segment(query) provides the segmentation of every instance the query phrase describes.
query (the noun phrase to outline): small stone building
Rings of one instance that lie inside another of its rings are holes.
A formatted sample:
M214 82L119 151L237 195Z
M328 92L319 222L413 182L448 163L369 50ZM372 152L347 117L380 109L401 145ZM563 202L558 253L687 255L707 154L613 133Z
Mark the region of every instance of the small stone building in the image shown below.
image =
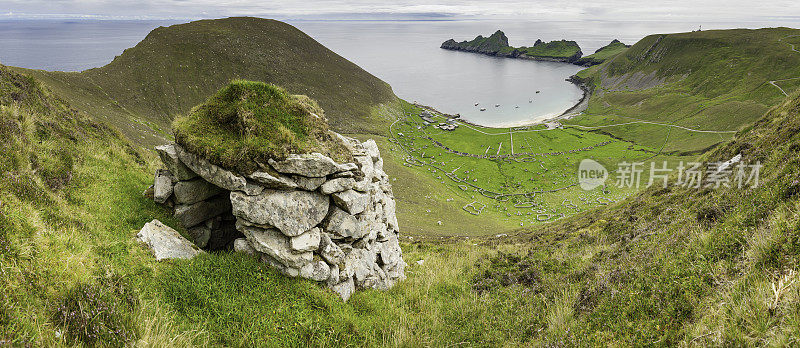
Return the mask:
M405 266L398 240L399 227L395 213L395 199L377 146L372 139L362 143L354 139L335 134L352 154L356 163L339 163L319 153L293 154L282 160L269 160L269 164L259 164L259 170L251 173L242 173L215 165L175 144L164 145L156 148L166 169L156 171L153 189L154 200L172 210L176 218L187 230L190 238L198 247L209 250L232 250L251 254L288 276L308 278L326 284L346 300L358 288L387 289L405 278L404 271Z

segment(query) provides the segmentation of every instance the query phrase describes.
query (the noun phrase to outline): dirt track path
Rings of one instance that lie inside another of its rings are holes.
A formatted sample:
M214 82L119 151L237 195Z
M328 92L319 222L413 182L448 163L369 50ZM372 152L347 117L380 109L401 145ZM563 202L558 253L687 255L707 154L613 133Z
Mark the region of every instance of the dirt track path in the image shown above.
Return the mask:
M768 83L779 89L784 96L789 96L787 92L780 87L776 82L786 81L800 79L800 77L796 77L794 78L782 79L778 80L774 80L768 81ZM796 48L794 44L783 42L786 44L790 46L791 51L795 52L800 53ZM792 37L800 37L800 35L790 35L782 38L777 41L782 43L784 39Z

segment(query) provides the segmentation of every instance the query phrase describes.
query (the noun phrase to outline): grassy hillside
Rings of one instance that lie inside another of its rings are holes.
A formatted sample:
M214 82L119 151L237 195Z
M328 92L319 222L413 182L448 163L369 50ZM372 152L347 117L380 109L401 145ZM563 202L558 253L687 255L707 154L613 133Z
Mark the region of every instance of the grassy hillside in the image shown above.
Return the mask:
M609 59L627 50L630 46L623 43L616 39L614 39L611 43L597 50L593 54L586 56L582 57L574 63L578 65L589 66L600 64Z
M589 344L635 346L647 345L752 346L792 346L800 342L800 291L797 269L800 258L800 176L800 159L800 94L796 93L752 126L738 132L732 141L699 158L706 161L725 161L740 153L744 162L762 162L759 187L700 189L677 187L649 189L618 204L539 229L522 231L516 241L533 245L509 265L493 267L495 273L532 264L537 278L533 289L546 298L555 297L558 317L547 329L558 328L553 340Z
M0 343L38 346L91 345L99 341L142 346L227 346L323 345L388 346L608 345L686 344L715 345L794 344L799 338L800 291L795 273L800 255L798 232L800 124L800 96L793 97L702 159L725 160L740 152L746 160L764 162L760 188L705 190L677 188L647 190L620 203L545 226L521 231L508 238L473 238L445 243L403 243L409 279L389 291L362 291L343 304L334 294L310 282L287 278L248 257L226 253L209 253L190 261L157 262L132 238L144 223L155 217L176 227L165 211L140 194L152 180L155 158L131 146L121 135L81 116L34 80L0 67L0 114L5 174L0 184Z
M594 89L586 114L574 119L572 123L590 127L601 127L604 132L648 146L660 146L666 142L665 152L698 152L730 139L734 132L754 122L767 110L785 98L785 93L770 82L775 81L789 94L793 91L800 76L800 53L792 50L791 41L800 31L786 28L753 30L737 29L648 36L612 60L579 72L578 77L590 83ZM667 139L668 127L675 131Z
M244 79L276 84L285 87L291 94L304 94L318 101L327 112L332 127L339 131L375 133L383 130L388 118L382 107L394 107L397 99L387 84L331 51L294 27L279 21L255 18L228 18L216 20L205 20L154 29L142 42L124 52L106 66L77 73L28 71L65 98L75 107L102 121L115 125L136 142L148 144L161 143L170 134L170 122L176 115L184 114L233 79Z
M520 316L525 298L518 298L515 292L499 289L492 295L475 289L479 270L474 267L496 251L469 241L438 245L425 243L403 244L404 256L409 265L408 279L389 291L360 291L344 304L337 295L309 281L287 278L252 258L225 252L204 254L191 261L156 262L148 250L133 240L142 225L154 218L176 227L177 223L167 212L141 194L152 181L156 157L131 145L121 134L86 118L35 80L0 66L0 140L3 145L0 189L0 344L15 346L126 346L161 347L220 346L445 346L454 344L489 345L536 343L537 317Z

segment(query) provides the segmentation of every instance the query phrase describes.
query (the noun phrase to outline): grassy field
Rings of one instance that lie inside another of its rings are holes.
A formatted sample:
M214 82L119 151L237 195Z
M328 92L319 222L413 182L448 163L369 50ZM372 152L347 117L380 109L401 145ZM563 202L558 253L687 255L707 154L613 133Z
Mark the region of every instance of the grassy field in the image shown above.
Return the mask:
M654 146L663 139L663 129L646 124L618 126L612 125L634 121L649 121L707 131L736 131L752 123L786 96L769 82L800 77L800 54L791 50L789 43L800 31L786 28L773 29L709 31L648 36L612 60L582 71L577 76L593 85L594 91L585 115L572 119L568 123L586 126L605 126L602 130L614 136L648 146ZM730 139L730 134L693 132L675 136L664 149L667 153L696 153ZM776 82L790 93L799 85L795 79Z
M396 194L401 204L410 197L425 194L425 199L409 211L413 217L426 217L425 224L430 224L424 233L430 235L466 236L499 234L511 227L529 226L556 220L620 200L636 191L636 187L618 187L615 182L615 173L620 162L642 162L645 169L641 178L641 188L649 183L649 163L654 162L660 165L666 160L671 168L689 158L660 155L661 147L646 147L619 140L597 132L589 132L574 128L548 130L544 125L513 128L486 128L462 123L455 131L445 131L426 124L420 115L426 110L407 104L405 118L399 120L391 126L391 136L384 146L384 153L391 153L391 159L397 167L388 169L390 175L405 179L399 168L409 168L402 172L414 171L427 188L416 192L401 190ZM578 166L583 159L592 159L604 165L609 172L608 186L585 192L578 185ZM482 221L497 221L497 225L504 229L461 228L472 224L475 217ZM460 227L453 230L435 225L436 220ZM434 123L445 123L447 118L432 112ZM418 222L410 219L409 224L417 231ZM440 186L438 190L431 190L429 186ZM401 217L408 212L400 210Z
M106 66L77 73L53 72L18 69L39 79L78 109L87 113L97 120L117 127L134 142L149 146L165 143L171 132L171 121L177 116L185 113L235 78L278 84L293 94L307 95L318 102L327 113L332 128L341 131L379 134L390 121L381 117L380 109L397 106L397 100L389 85L336 54L292 26L278 21L258 18L227 18L216 20L205 20L154 29L143 41L125 51Z

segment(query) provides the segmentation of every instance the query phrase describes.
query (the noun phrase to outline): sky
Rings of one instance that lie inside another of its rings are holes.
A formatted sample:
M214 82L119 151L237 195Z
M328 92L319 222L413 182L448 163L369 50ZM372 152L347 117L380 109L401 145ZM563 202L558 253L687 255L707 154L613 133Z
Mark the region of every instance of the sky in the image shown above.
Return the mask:
M519 18L549 20L688 20L711 17L723 21L800 22L800 1L794 0L754 1L750 0L671 0L663 1L633 0L530 0L526 1L446 0L432 1L418 0L238 0L18 0L0 0L0 19L73 19L186 19L215 18L244 15L285 19L415 19Z

